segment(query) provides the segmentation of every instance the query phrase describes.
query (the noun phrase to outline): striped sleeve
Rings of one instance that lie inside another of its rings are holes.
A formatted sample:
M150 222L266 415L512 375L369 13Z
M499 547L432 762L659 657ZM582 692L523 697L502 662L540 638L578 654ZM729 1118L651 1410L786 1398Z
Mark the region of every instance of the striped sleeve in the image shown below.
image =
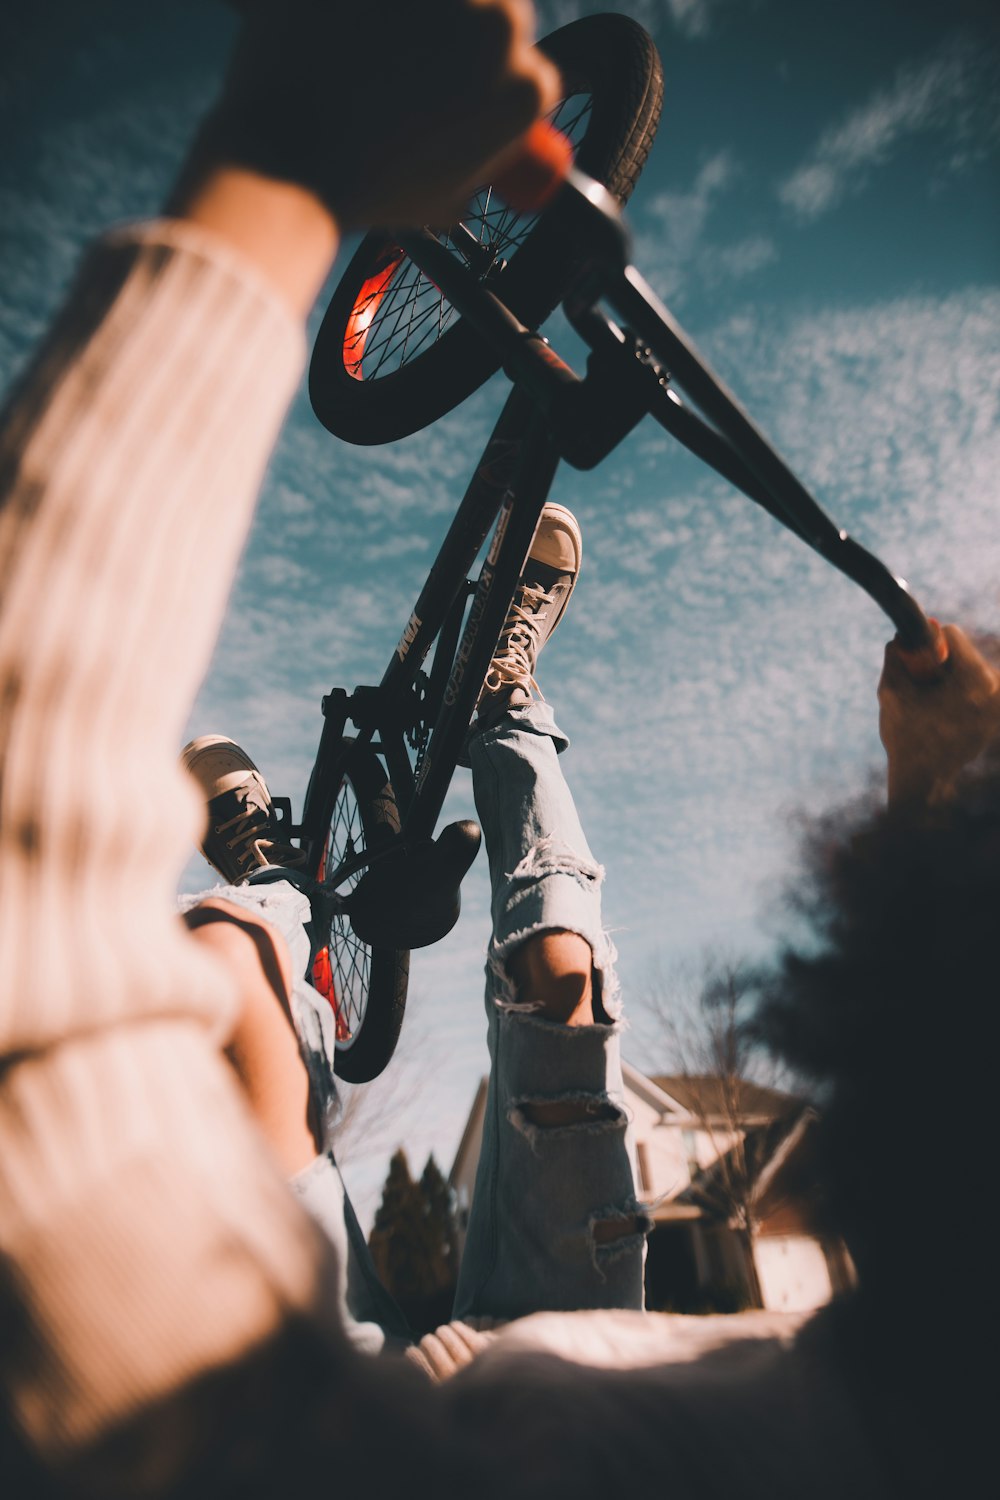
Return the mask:
M20 1050L129 1016L182 1009L214 1021L214 988L177 938L170 899L202 814L174 764L180 735L214 643L262 475L304 360L304 334L276 298L206 233L179 222L161 222L114 234L94 251L61 318L14 400L0 445L0 773L0 972L4 974L0 1051Z
M222 972L190 941L174 914L174 885L204 811L175 767L179 738L214 643L262 475L304 360L304 333L254 273L196 227L164 221L118 232L96 247L52 333L9 405L0 443L0 1169L0 1324L19 1335L0 1340L4 1405L32 1449L61 1464L203 1375L266 1343L293 1313L316 1310L327 1252L262 1149L220 1052L235 1002Z

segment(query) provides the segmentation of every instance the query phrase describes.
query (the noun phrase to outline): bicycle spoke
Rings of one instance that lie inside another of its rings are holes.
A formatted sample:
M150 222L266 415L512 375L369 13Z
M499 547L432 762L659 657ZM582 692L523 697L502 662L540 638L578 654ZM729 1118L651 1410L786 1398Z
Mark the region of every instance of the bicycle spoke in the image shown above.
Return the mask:
M332 920L328 952L333 983L332 1003L336 1007L338 1044L349 1044L357 1035L364 1021L370 986L372 957L370 948L356 936L347 917L339 915ZM329 880L345 861L364 851L366 842L361 810L351 783L345 780L336 799L325 850L324 875ZM361 878L363 871L355 871L346 882L352 890Z
M398 337L403 319L412 305L415 294L418 298L423 292L419 285L420 274L415 267L410 267L417 275L411 279L407 288L409 295L405 300L400 299L399 305L388 310L384 319L373 320L372 329L378 329L382 324L386 324L386 330L380 344L377 332L370 345L366 344L366 355L370 352L379 356L374 363L374 373L378 372L398 346L392 343ZM390 327L389 320L394 313L394 317ZM362 365L364 370L364 359Z
M483 226L488 218L492 196L492 184L486 190L486 203L483 205L482 214ZM481 244L483 241L483 235L480 231L479 239Z
M400 363L405 363L410 334L412 329L414 313L418 298L413 298L409 304L410 308L409 318L404 338Z
M370 322L363 323L352 348L345 348L345 363L352 373L366 380L379 379L411 363L445 334L458 315L434 284L410 263L406 261L387 286L370 293L374 309ZM490 264L509 259L538 224L538 214L523 216L495 197L491 184L476 190L463 222L480 245L491 250ZM576 144L581 139L591 112L591 96L582 93L563 100L549 118ZM457 257L461 254L444 234L441 239ZM356 313L363 314L367 308L360 303Z
M400 352L401 342L401 332L398 325L394 325L381 340L374 344L371 352L377 356L374 362L374 372L378 372L387 361L391 361L396 354ZM412 312L406 328L403 332L403 343L407 334L412 335L413 331L429 320L437 313L439 317L442 306L447 307L443 298L437 297L426 306L417 317ZM370 376L370 371L366 369L366 375Z
M362 365L365 378L371 378L380 372L386 363L392 361L413 330L427 321L444 306L449 315L453 313L436 288L422 277L415 267L409 266L398 287L393 289L396 295L387 294L367 332L362 361ZM415 311L416 305L423 298L425 305L418 316ZM402 327L403 317L407 317L406 328Z
M359 971L356 954L348 942L349 928L341 921L335 926L332 937L335 956L332 966L335 977L335 988L341 1020L353 1035L361 1014L356 976Z
M455 312L438 294L417 316L412 310L401 338L398 326L394 325L381 341L374 344L370 352L378 356L372 365L362 360L364 378L370 378L379 373L385 364L392 361L397 352L402 354L397 363L392 365L393 369L406 362L407 347L415 330L427 324L418 340L410 346L410 357L414 357L428 342L434 342L440 333L442 314L448 322ZM438 321L433 322L435 313Z

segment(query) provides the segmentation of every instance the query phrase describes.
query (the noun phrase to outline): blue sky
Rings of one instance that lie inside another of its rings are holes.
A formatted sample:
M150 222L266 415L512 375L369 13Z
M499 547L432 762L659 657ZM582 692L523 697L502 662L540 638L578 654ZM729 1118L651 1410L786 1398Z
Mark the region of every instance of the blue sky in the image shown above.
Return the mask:
M834 518L883 557L934 613L997 629L1000 338L1000 212L998 200L1000 42L990 6L974 1L843 0L836 8L794 0L632 0L618 7L552 0L539 7L542 31L597 8L630 12L653 32L664 59L667 97L659 137L630 209L638 265ZM661 1060L643 1022L642 992L652 966L694 961L705 948L765 951L775 932L781 877L793 857L795 816L856 790L879 762L874 693L887 628L873 604L647 423L593 475L561 470L553 496L576 509L584 529L585 567L571 610L541 662L540 679L574 743L564 763L597 857L607 866L606 905L634 1023L624 1053L640 1068ZM300 802L318 735L322 692L378 678L505 393L501 377L433 429L382 449L353 449L326 434L300 393L275 456L212 669L191 718L191 731L224 730L247 745L277 790ZM165 7L49 0L0 20L0 370L6 384L46 325L85 242L110 221L155 212L223 66L234 22L222 6L188 0ZM431 1147L448 1167L485 1061L479 991L487 905L483 858L467 881L463 918L447 942L417 957L399 1062L368 1094L351 1146L360 1212L369 1215L391 1148L402 1138L418 1167ZM446 814L465 817L473 807L467 773L458 773ZM184 885L206 884L207 868L192 859Z

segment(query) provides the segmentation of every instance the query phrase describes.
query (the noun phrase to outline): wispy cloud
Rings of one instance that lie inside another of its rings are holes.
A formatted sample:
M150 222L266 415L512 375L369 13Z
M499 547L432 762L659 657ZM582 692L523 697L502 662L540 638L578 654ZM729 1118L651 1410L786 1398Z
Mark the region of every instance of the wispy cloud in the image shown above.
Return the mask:
M675 28L683 35L700 38L709 34L719 11L724 8L728 0L665 0L665 7Z
M997 140L998 118L996 107L997 55L978 51L960 36L933 54L899 67L891 82L824 132L804 161L777 186L778 199L801 222L812 222L836 206L844 197L862 191L874 170L887 164L908 138L923 132L935 132L947 141L951 154L947 163L952 169L963 167L987 141Z
M721 150L708 157L699 168L689 188L660 192L646 200L637 221L641 227L636 236L636 262L646 268L660 294L683 304L694 285L700 290L709 290L724 282L735 282L752 275L777 259L777 247L766 234L746 235L729 242L717 240L710 235L710 221L724 199L742 180L742 169L731 150Z
M688 191L659 192L645 204L646 213L657 221L661 227L660 249L662 253L680 262L688 261L700 245L709 215L720 195L732 184L738 170L732 153L726 150L715 153L702 164Z
M728 245L710 247L708 270L712 277L717 273L720 279L741 280L772 264L778 257L777 248L773 240L765 235L749 235Z

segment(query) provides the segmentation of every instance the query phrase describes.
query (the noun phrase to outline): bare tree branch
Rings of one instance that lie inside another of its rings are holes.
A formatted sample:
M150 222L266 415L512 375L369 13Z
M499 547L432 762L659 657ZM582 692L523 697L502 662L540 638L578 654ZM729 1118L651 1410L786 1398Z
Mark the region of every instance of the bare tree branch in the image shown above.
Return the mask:
M783 1119L778 1100L761 1095L760 1089L783 1093L789 1074L759 1047L752 1026L750 967L731 955L709 955L695 968L665 970L661 964L653 970L642 997L646 1031L666 1065L665 1071L685 1084L681 1101L709 1146L710 1161L694 1163L689 1196L711 1217L726 1223L743 1244L749 1294L755 1306L763 1303L752 1246L759 1226L757 1215L758 1185L774 1146L775 1122ZM789 1099L789 1123L801 1106Z

